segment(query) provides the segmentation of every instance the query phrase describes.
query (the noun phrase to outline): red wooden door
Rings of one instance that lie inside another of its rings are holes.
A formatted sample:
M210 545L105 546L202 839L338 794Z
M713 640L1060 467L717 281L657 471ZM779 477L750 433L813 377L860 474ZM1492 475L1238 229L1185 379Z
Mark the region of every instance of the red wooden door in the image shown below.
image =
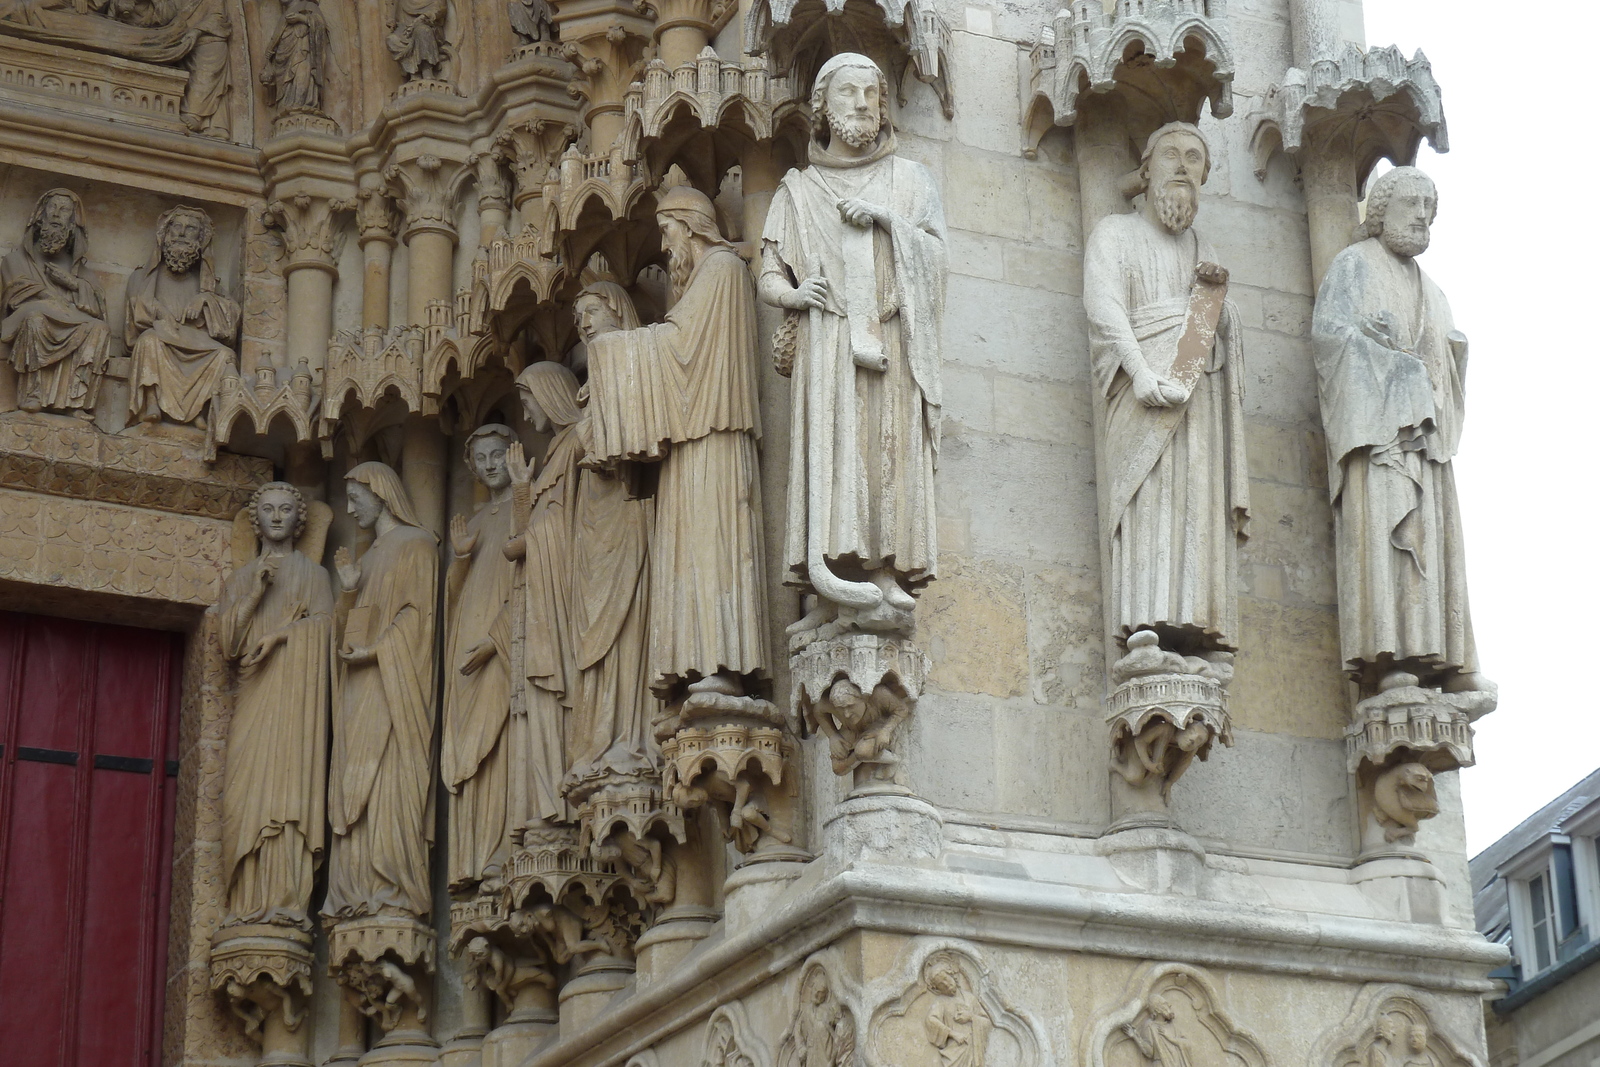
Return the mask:
M159 1062L175 785L177 682L183 641L175 634L0 611L0 982L0 1061L37 1067L152 1067Z

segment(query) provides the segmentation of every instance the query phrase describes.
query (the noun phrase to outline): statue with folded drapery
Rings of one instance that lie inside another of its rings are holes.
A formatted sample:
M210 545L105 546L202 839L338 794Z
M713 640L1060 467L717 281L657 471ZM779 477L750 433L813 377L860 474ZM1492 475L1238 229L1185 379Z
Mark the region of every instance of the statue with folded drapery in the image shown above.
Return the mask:
M768 652L763 530L757 442L760 430L756 392L754 287L742 258L717 229L715 210L708 196L682 183L663 194L656 212L667 254L674 302L663 323L612 333L589 353L593 455L604 463L626 460L660 463L650 558L649 657L652 688L665 700L681 699L685 691L740 696L767 674Z
M390 12L390 32L386 39L387 48L404 73L407 81L440 79L450 50L445 37L445 24L448 12L448 0L393 0Z
M507 737L512 691L512 628L514 565L503 552L515 531L508 451L518 440L509 426L489 423L473 432L466 443L467 464L490 497L470 518L457 515L450 524L451 563L446 576L447 635L445 644L444 713L440 767L445 786L453 795L450 811L449 883L454 893L469 890L503 864L509 842L507 811L510 755Z
M268 90L274 106L282 113L299 111L322 112L325 72L329 43L329 30L318 0L287 0L283 7L282 19L268 46L259 80Z
M328 574L318 561L331 512L319 502L308 506L298 489L285 482L268 482L256 491L246 508L250 530L260 542L259 552L232 572L217 604L223 652L238 668L234 709L230 724L223 801L223 842L228 922L306 926L315 869L323 853L326 746L333 600Z
M528 422L536 431L551 433L541 467L524 461L521 445L511 445L508 461L514 488L516 536L505 546L507 556L520 562L519 583L522 589L520 651L517 682L522 696L513 703L511 816L519 827L538 827L567 821L569 813L560 788L567 769L566 723L576 699L578 670L575 664L571 603L578 464L584 452L578 433L578 383L570 370L551 361L534 362L518 376L517 386Z
M430 913L429 845L433 836L432 740L434 723L434 634L438 560L435 537L421 527L398 475L382 462L363 462L346 474L347 504L361 529L373 531L375 540L357 563L344 548L336 554L336 570L341 590L332 756L329 769L328 814L333 833L324 915L336 920L363 916L396 915L423 919Z
M198 423L224 377L238 372L236 349L241 319L241 307L221 288L210 251L215 229L209 216L199 208L179 205L163 214L157 222L155 247L147 263L128 279L125 337L130 351L130 409L134 419L155 423L164 416L176 423Z
M0 321L0 342L9 348L9 361L17 373L17 405L23 410L68 412L90 420L110 354L110 332L106 322L104 294L87 269L87 242L81 199L68 189L51 189L39 197L17 246L0 261L0 290L4 317Z

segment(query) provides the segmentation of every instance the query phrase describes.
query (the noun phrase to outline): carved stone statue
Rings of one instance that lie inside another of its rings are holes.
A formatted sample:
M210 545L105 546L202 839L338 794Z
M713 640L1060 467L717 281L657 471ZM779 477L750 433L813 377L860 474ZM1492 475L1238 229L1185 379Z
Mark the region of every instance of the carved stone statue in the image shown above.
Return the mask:
M255 492L248 506L249 524L260 541L260 553L230 575L217 606L224 654L238 664L238 683L230 727L223 799L223 855L227 877L227 922L281 924L307 928L314 873L323 850L327 714L333 599L328 575L317 559L331 513L318 503L319 521L308 525L308 506L298 490L286 482L268 482Z
M922 978L932 998L925 1021L925 1031L929 1042L938 1052L942 1067L986 1067L989 1034L993 1027L993 1020L955 961L936 955L929 958Z
M565 822L569 814L560 789L567 769L566 723L575 699L578 678L571 615L571 592L578 467L584 449L576 428L579 417L577 379L562 365L546 361L533 363L516 380L526 417L535 430L552 434L536 479L532 462L524 463L520 444L511 445L508 459L517 511L514 528L520 532L506 547L507 556L520 561L523 596L519 686L523 696L514 705L511 809L520 826Z
M573 563L573 634L577 647L575 667L580 671L572 721L569 780L574 784L604 776L633 777L659 772L659 759L650 731L656 702L649 689L648 634L652 501L632 496L625 471L588 466L579 475ZM600 279L585 287L574 305L579 327L590 352L627 341L619 332L639 329L638 315L626 291L615 280ZM589 448L592 428L587 411L579 424L580 442Z
M826 122L827 142L811 148L811 166L787 174L770 207L763 235L762 298L790 311L778 348L792 353L793 417L786 555L792 581L819 594L823 611L842 610L867 630L909 629L914 592L933 578L937 556L933 473L940 432L940 337L946 273L945 223L938 190L926 166L896 155L896 135L886 116L887 79L869 58L846 52L827 61L817 75L811 105Z
M1434 185L1422 171L1407 167L1393 169L1373 183L1359 241L1335 256L1318 292L1313 321L1313 338L1329 457L1329 491L1334 510L1343 655L1352 677L1370 697L1390 675L1414 675L1406 683L1455 690L1481 689L1468 605L1462 531L1452 466L1463 424L1467 340L1455 329L1447 300L1414 260L1427 248L1438 201Z
M557 40L558 32L553 20L551 9L547 0L508 0L508 8L511 26L520 41L526 44Z
M434 634L438 555L433 535L422 529L398 475L383 463L367 462L354 466L346 476L348 506L360 527L377 536L358 564L342 549L335 555L343 623L339 636L336 705L328 798L329 820L334 834L324 915L336 919L373 915L428 916L431 906L428 856L433 827L431 757L434 717Z
M469 891L504 860L509 839L507 816L509 745L505 742L511 702L514 565L502 551L515 532L508 449L518 441L510 427L492 423L476 430L467 440L467 463L491 497L470 519L457 515L449 525L453 559L446 576L447 626L441 768L444 784L454 796L450 810L449 880L453 892Z
M282 21L268 45L259 81L268 88L272 103L282 113L297 111L320 113L322 109L329 41L329 31L318 0L287 0L282 9Z
M211 218L199 208L183 205L166 211L157 222L155 247L147 263L128 278L125 337L130 350L130 407L133 417L144 422L158 422L163 415L177 423L199 422L223 377L238 370L235 345L241 321L241 307L220 288L210 251L214 230Z
M812 962L802 971L797 1007L790 1026L781 1039L778 1055L778 1067L852 1067L856 1061L857 1038L854 1012L842 1002L833 988L827 969L822 963Z
M618 333L589 353L594 456L600 461L661 461L650 567L650 655L652 686L663 700L681 696L684 689L738 696L768 668L766 595L757 438L760 429L756 393L754 288L742 259L717 229L713 204L704 194L684 183L666 191L656 209L676 301L663 323Z
M1193 1042L1178 1028L1175 1009L1164 996L1152 994L1148 1000L1140 1021L1122 1025L1122 1032L1133 1040L1142 1056L1157 1067L1204 1067L1197 1058Z
M0 261L4 319L0 321L0 343L9 347L9 360L18 374L17 403L23 411L66 411L90 420L110 353L110 332L106 322L104 294L87 269L87 241L81 201L70 189L51 189L39 198L17 246Z
M1225 276L1206 241L1192 229L1199 189L1209 174L1209 149L1198 129L1186 123L1171 123L1149 137L1140 168L1146 201L1137 213L1108 215L1095 228L1086 250L1084 292L1096 393L1106 412L1101 448L1107 490L1101 513L1108 560L1105 594L1111 634L1121 641L1139 629L1154 630L1162 648L1194 656L1233 651L1237 635L1237 543L1245 537L1248 503L1243 444L1241 333L1236 312L1223 297Z
M50 44L81 48L143 62L186 67L191 72L180 110L182 121L192 131L215 137L229 137L227 98L230 87L228 49L232 28L223 0L95 0L91 3L49 1L0 4L0 32Z
M440 79L443 75L443 66L450 54L450 47L445 38L445 23L448 12L448 0L392 0L390 15L391 31L386 39L386 44L391 55L403 70L407 81Z

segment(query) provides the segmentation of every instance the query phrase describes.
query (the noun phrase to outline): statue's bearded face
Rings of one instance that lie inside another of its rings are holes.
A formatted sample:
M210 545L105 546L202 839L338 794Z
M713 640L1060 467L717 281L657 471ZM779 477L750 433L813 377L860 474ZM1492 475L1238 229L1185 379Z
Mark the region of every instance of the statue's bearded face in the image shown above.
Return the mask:
M163 262L169 270L176 274L188 273L200 259L204 246L205 229L204 222L197 216L189 214L179 214L170 220L164 232L161 243L161 251Z
M1380 240L1391 253L1407 258L1419 255L1428 248L1431 237L1431 221L1435 214L1436 206L1435 192L1429 183L1411 180L1394 189L1383 212Z
M267 489L260 494L255 510L256 525L262 539L273 544L281 544L291 540L299 521L300 502L293 494L281 489Z
M482 484L493 492L502 489L510 484L510 474L507 462L508 443L501 437L494 435L487 435L474 440L472 448L472 463L474 471Z
M620 329L621 325L611 307L602 297L591 293L580 296L575 306L575 317L579 331L585 342L591 341L597 336ZM673 254L669 249L669 255Z
M67 247L76 218L76 207L69 198L57 196L46 203L39 219L37 234L39 248L45 255L56 255Z
M694 249L690 228L683 220L672 215L662 214L657 218L663 245L669 256L669 278L675 294L681 294L686 287L694 266Z
M824 97L824 111L832 136L857 149L870 145L879 135L883 118L883 104L879 73L874 69L852 66L839 69L831 75Z
M1169 233L1176 234L1186 231L1193 223L1198 207L1198 191L1204 176L1208 158L1207 146L1199 137L1184 131L1175 131L1161 138L1145 164L1146 194L1154 207L1158 221Z

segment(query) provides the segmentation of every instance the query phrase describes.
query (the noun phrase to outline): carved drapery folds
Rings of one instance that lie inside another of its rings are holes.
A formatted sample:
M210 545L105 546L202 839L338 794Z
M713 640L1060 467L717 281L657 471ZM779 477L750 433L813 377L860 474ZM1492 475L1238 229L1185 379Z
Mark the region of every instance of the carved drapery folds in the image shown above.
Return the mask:
M269 42L258 79L267 89L269 99L278 112L274 122L274 134L297 129L311 129L337 133L339 128L326 113L327 66L330 60L329 29L318 0L286 0L282 7L281 21Z
M871 1067L994 1067L1000 1063L1020 1067L1042 1067L1051 1062L1048 1041L1037 1021L1008 1001L976 946L957 941L918 940L908 945L894 971L872 984L867 993L873 1004L867 1026L865 1061Z

